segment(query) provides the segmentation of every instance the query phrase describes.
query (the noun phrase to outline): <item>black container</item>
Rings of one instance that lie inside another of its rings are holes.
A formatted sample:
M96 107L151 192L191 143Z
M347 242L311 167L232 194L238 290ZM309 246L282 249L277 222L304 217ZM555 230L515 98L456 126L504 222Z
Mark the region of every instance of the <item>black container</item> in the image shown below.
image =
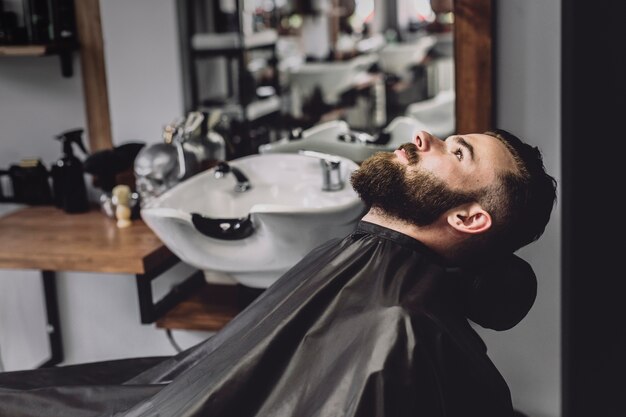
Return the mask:
M22 0L25 26L29 43L37 44L50 42L54 37L53 33L54 31L51 12L52 11L47 0Z
M51 167L51 173L53 185L54 201L55 205L68 213L81 213L89 210L89 205L87 195L84 173L84 169L82 161L73 154L73 144L77 144L86 155L87 153L82 141L82 137L83 129L75 129L59 134L55 138L63 143L63 156Z
M4 6L2 0L0 0L0 45L5 44L11 45L27 43L27 36L25 27L21 24L19 16L14 10L10 10Z
M49 174L46 168L40 160L23 160L17 165L12 165L6 172L11 180L13 191L13 195L10 201L31 205L45 205L52 204L52 196L49 181Z
M0 0L0 44L15 45L25 44L58 45L72 44L76 43L76 21L74 9L74 0Z
M53 36L52 40L57 42L60 41L73 41L77 39L76 26L76 22L74 10L74 0L54 0L52 3L53 5L51 13L52 25L53 29L52 36Z

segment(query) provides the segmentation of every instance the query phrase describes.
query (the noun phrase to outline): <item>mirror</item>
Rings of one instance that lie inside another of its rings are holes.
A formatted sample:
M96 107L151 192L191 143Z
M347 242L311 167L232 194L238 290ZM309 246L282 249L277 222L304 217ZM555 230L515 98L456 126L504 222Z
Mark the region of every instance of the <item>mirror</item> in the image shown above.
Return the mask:
M455 71L454 80L455 94L456 130L460 132L479 131L490 128L493 120L492 23L492 0L454 0L454 19L453 26ZM108 114L108 102L106 98L106 81L104 75L104 58L97 0L91 0L77 3L77 19L81 41L81 56L88 121L90 145L92 150L112 147ZM363 26L367 21L367 16L359 23L357 18L352 22L354 31L363 30ZM384 18L384 14L375 8L374 13L370 18L372 22ZM253 22L262 21L253 15ZM330 0L335 4L339 4L341 0ZM86 66L87 60L95 64ZM94 15L98 17L98 21L94 23ZM282 0L273 0L279 4ZM367 0L362 3L367 5Z

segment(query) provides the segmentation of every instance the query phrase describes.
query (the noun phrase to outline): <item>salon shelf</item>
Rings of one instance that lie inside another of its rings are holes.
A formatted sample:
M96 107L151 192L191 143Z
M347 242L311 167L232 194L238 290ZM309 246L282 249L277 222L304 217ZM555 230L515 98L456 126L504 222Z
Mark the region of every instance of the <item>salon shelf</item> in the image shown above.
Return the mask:
M166 260L175 257L145 223L140 220L133 221L132 227L125 229L117 228L114 220L107 217L95 208L85 213L69 214L53 206L28 206L0 218L0 268L21 269L34 269L58 271L79 271L103 273L146 274Z
M41 56L48 55L49 48L44 45L12 45L8 46L0 46L0 56Z
M270 97L262 99L257 99L246 105L244 105L237 103L230 103L219 106L211 106L201 105L198 107L199 111L211 112L220 109L225 114L236 118L242 120L254 121L273 113L280 112L282 104L281 97L275 95Z
M42 56L59 54L65 52L70 52L78 49L77 45L67 44L26 44L22 45L0 45L0 56Z
M45 56L58 55L61 61L61 69L63 77L71 77L73 74L72 57L72 53L79 49L77 45L70 43L65 43L61 44L45 44L11 45L0 45L0 57L41 57Z
M241 311L247 303L242 303L240 286L234 285L229 285L207 284L201 288L193 295L173 308L156 322L157 328L211 331L216 331L221 329Z
M220 54L230 51L249 50L268 47L273 48L278 39L277 31L272 29L268 29L260 32L248 35L239 34L238 32L222 33L198 33L193 35L191 39L192 50L196 52L200 52Z

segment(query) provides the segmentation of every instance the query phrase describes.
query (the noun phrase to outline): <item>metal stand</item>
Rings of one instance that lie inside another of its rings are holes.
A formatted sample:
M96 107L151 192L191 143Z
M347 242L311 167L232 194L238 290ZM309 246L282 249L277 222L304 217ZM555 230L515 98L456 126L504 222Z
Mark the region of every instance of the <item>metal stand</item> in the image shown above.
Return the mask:
M59 316L55 272L44 270L42 273L47 321L47 330L49 339L49 343L51 355L49 359L39 367L51 367L63 361L64 357L60 321Z
M152 281L181 261L176 257L172 257L150 273L136 275L137 288L139 301L141 324L153 323L174 306L187 297L189 293L205 284L203 271L196 271L184 281L174 287L160 300L155 303L153 299ZM56 285L56 275L54 271L43 270L42 273L47 321L47 329L51 356L39 368L52 367L64 361L64 355Z
M174 257L147 274L137 274L136 279L139 301L140 315L142 324L148 324L154 322L174 306L184 300L190 292L200 287L205 284L204 276L202 271L197 271L187 278L186 280L175 286L161 299L155 303L153 299L152 285L152 281L175 265L180 261L178 258Z

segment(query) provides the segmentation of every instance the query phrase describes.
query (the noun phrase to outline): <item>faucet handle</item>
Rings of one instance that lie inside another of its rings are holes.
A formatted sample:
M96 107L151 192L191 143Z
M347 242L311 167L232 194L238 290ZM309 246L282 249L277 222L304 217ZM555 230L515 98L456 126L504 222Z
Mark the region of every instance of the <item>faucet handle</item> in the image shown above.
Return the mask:
M231 171L230 165L224 161L219 161L215 167L214 168L214 177L219 179L220 178L224 177L225 175Z
M188 140L200 126L200 125L204 120L205 116L202 112L194 111L188 114L183 124L182 129L182 140Z
M325 191L335 191L343 189L344 185L344 181L341 177L340 166L341 168L341 158L335 155L315 151L305 150L299 150L298 153L302 155L319 159L322 168L323 180L323 184L322 189Z

